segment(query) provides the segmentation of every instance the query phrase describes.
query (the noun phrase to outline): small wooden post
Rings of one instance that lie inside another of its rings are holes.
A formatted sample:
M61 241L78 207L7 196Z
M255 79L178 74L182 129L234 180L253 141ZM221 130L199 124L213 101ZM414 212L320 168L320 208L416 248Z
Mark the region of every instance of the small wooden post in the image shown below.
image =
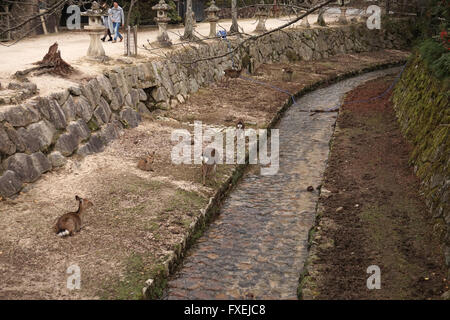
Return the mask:
M137 27L136 24L133 28L133 32L134 34L133 38L134 42L134 55L137 56Z
M127 29L127 42L126 40L127 44L126 43L127 47L127 56L130 56L131 55L130 48L130 38L131 32L131 28L128 24Z
M41 15L40 18L42 25L42 29L43 27L44 34L48 34L48 33L45 22L44 15ZM42 14L46 12L46 10L44 9L39 9L39 13Z
M6 21L7 29L11 28L10 27L10 18L9 7L7 4L5 7L4 5L6 16ZM6 40L9 41L11 40L11 31L8 31L6 36Z

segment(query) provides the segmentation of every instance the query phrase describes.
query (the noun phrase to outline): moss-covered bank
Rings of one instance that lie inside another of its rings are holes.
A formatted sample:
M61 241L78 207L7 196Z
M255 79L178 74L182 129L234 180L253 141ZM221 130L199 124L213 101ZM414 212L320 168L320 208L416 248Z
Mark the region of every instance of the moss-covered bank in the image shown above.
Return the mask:
M436 230L441 233L445 251L446 263L450 269L450 214L449 210L450 162L450 141L449 137L450 127L449 80L438 80L433 76L421 57L418 53L411 58L401 78L394 91L393 100L395 109L403 134L412 145L413 149L410 161L422 183L422 190L428 206L436 219Z

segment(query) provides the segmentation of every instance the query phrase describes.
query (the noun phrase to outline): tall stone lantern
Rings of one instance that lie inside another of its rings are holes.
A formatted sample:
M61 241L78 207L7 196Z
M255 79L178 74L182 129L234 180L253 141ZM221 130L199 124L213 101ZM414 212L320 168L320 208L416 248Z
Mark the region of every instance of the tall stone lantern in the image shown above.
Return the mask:
M216 26L219 19L217 12L221 10L215 5L215 1L213 0L212 0L210 5L205 11L207 14L206 22L207 20L210 24L210 32L209 37L212 38L216 36Z
M347 0L339 0L338 2L341 7L340 9L341 11L340 18L339 16L338 22L341 24L348 24L347 18L346 15L347 7L346 5L351 1Z
M161 46L167 47L172 45L172 43L167 33L167 25L170 20L168 16L168 12L170 8L171 7L167 4L166 4L164 0L160 0L159 3L152 7L152 11L153 10L157 11L157 15L154 20L157 22L159 31L157 39Z
M256 18L257 16L258 21L257 28L256 26L255 32L261 33L262 32L266 32L267 30L265 24L269 14L265 7L265 5L264 0L261 0L261 1L257 8L257 12L255 14Z
M104 33L105 27L102 22L102 16L107 15L100 7L100 6L95 0L92 4L91 9L81 13L82 16L87 16L89 19L89 24L83 28L87 30L90 37L90 44L87 52L87 56L91 58L101 58L105 57L105 53L104 49L100 40L100 36Z
M341 12L338 22L341 24L345 24L344 25L348 23L346 16L346 15L347 8L346 7L342 7L340 8Z

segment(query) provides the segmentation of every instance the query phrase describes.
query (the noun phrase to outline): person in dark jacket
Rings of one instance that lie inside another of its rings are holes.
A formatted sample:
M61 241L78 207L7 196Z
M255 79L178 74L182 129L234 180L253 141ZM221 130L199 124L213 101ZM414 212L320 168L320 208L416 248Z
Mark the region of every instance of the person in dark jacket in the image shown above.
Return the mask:
M100 39L103 41L105 41L106 37L109 36L109 40L107 41L112 41L112 31L113 33L112 23L110 17L111 13L111 9L108 9L107 2L104 2L101 6L103 11L108 14L102 17L103 23L105 27L105 31L104 36Z

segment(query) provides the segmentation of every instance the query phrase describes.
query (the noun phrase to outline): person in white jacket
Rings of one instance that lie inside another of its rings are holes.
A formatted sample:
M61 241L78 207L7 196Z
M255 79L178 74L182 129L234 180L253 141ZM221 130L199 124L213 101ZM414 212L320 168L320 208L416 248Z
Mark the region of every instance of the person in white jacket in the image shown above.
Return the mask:
M110 19L111 19L114 32L114 38L113 42L117 42L117 37L119 37L121 42L123 39L122 35L119 32L119 27L124 24L124 14L123 9L119 6L117 2L113 2L113 8L110 9L111 14Z

